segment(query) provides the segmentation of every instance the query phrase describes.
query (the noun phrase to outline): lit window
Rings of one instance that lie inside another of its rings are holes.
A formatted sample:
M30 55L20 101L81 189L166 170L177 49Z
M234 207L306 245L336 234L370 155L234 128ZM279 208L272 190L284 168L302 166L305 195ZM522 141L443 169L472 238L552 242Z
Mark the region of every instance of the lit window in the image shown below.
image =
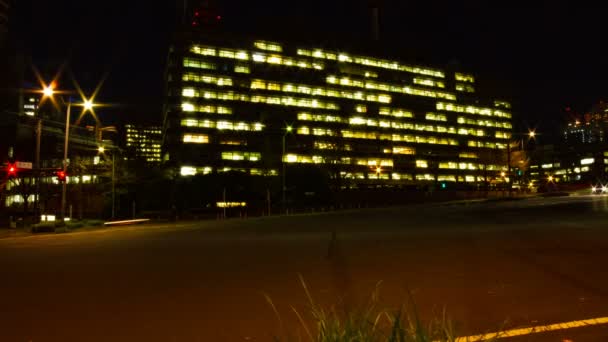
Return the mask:
M208 143L210 138L206 135L202 134L184 134L183 137L183 142L186 143L197 143L199 144L204 143Z
M189 166L182 166L180 169L180 175L183 176L191 176L195 175L197 171L195 167Z
M416 167L419 168L428 168L428 162L425 160L416 160Z
M220 157L224 160L230 160L239 161L243 160L250 161L259 161L261 158L261 154L257 152L247 152L234 151L230 152L222 152Z
M410 147L403 147L396 146L392 148L392 153L395 154L402 154L411 155L415 154L415 149L414 149Z
M189 103L182 103L182 110L186 112L193 112L194 110L194 105Z
M234 71L236 73L244 73L249 74L250 72L250 68L248 67L250 66L237 64L236 66L235 64Z
M280 44L278 43L263 41L254 41L254 46L259 49L264 50L270 51L281 52L282 48Z
M469 74L460 73L456 72L458 73L455 73L455 77L456 81L468 82L472 83L475 81L473 76Z

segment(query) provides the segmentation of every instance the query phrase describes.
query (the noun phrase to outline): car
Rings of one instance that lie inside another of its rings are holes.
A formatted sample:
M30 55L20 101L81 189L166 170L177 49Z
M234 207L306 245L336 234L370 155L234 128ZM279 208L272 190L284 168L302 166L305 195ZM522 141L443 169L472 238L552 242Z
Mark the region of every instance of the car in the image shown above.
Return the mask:
M608 187L600 184L601 185L595 185L591 187L591 193L594 194L603 194L608 193Z

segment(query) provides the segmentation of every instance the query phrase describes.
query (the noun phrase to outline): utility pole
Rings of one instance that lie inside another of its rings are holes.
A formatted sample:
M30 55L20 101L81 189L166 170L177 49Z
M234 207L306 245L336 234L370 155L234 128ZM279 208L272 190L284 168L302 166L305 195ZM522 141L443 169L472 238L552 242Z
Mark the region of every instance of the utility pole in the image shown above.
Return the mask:
M66 115L65 140L64 138L64 149L63 168L63 172L67 175L67 167L68 145L69 135L71 106L72 102L70 96L68 103ZM66 177L62 185L61 213L61 221L63 222L65 217L66 203L66 197L67 183L68 179L66 175Z
M111 218L114 219L115 217L115 153L113 149L112 156L112 204L111 208L112 208L111 214Z
M512 185L511 168L511 148L510 150L511 145L511 141L509 140L508 139L507 146L507 165L508 163L507 174L508 179L507 186L509 187L508 192L510 198L511 195Z
M285 154L285 143L286 135L285 133L282 137L282 154L281 158L282 164L282 204L284 211L286 207L286 173Z
M36 140L35 163L35 187L34 208L35 222L39 222L36 220L40 217L39 213L40 197L40 171L41 173L40 156L41 139L42 129L42 119L39 117L37 117L36 134Z

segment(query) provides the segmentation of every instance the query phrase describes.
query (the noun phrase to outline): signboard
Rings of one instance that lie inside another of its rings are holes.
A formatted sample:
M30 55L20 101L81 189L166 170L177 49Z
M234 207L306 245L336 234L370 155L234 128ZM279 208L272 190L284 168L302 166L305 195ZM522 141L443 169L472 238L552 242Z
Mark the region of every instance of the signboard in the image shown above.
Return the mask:
M21 162L17 161L15 164L15 166L19 169L32 169L32 162Z

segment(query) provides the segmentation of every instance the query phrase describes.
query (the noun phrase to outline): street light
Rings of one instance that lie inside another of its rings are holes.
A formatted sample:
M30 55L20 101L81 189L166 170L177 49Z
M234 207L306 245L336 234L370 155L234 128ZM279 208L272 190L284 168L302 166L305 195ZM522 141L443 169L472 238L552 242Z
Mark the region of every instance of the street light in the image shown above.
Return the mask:
M42 92L45 97L52 97L54 93L54 89L50 85L43 88Z
M105 147L103 146L99 146L98 148L98 152L101 154L103 154L105 151Z
M66 112L66 121L65 130L64 145L63 168L63 172L66 173L67 171L67 166L68 146L69 138L70 120L71 114L72 100L69 96ZM65 217L66 203L67 181L62 184L61 210L61 215L60 220L63 221ZM94 105L91 100L87 100L81 93L81 97L83 98L83 102L74 105L82 105L84 109L83 108L83 113L92 110Z
M285 154L286 150L285 143L286 136L292 132L293 128L292 126L288 125L285 128L285 132L282 137L282 158L281 156L282 164L282 202L284 207L286 207L286 169Z
M92 110L94 105L91 100L86 100L83 102L83 106L85 111L89 111Z

